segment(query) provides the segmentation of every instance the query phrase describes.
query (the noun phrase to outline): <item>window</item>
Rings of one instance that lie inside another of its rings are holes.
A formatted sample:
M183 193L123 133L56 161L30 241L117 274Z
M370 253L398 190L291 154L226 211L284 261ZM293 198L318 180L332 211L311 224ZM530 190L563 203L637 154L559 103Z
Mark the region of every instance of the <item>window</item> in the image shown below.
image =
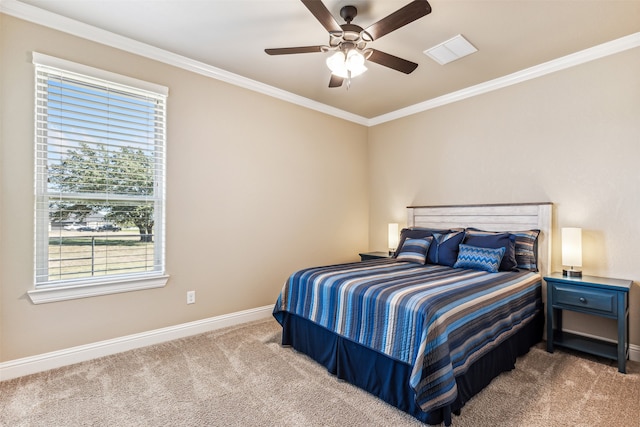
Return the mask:
M165 113L167 88L40 54L34 53L36 76L36 107L35 130L36 159L35 196L35 290L28 292L35 303L162 286L166 283L164 268L164 235Z

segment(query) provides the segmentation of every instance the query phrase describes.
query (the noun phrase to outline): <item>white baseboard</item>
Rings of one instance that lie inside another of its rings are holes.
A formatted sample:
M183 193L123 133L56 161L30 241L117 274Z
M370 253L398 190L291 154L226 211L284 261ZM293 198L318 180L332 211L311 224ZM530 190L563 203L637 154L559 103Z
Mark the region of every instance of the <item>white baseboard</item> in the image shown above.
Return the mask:
M80 346L23 358L0 363L0 381L7 380L85 361L155 344L161 343L226 327L268 318L272 315L273 305L265 306L177 325Z
M130 350L177 339L247 322L269 318L274 306L270 305L214 317L118 338L23 358L0 363L0 381L7 380L81 362ZM640 362L640 346L631 344L629 351L629 360Z

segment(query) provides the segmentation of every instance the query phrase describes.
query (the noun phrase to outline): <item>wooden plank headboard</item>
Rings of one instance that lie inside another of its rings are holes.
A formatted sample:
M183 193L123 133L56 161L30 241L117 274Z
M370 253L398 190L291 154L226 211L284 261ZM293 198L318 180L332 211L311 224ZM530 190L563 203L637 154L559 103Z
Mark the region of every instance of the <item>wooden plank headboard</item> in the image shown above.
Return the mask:
M411 206L407 208L407 227L450 228L461 228L472 227L489 231L515 231L533 229L540 229L540 234L538 241L538 268L542 275L547 275L551 273L552 212L552 202L536 203L501 204L469 205L427 206Z

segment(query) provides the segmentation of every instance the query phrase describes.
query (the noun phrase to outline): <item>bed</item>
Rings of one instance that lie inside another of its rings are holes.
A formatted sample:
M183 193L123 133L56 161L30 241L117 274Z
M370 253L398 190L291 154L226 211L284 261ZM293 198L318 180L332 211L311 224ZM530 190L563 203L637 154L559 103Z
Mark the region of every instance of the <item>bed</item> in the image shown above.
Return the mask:
M274 308L274 316L283 327L282 343L311 357L339 378L348 381L426 423L451 425L452 414L459 414L464 404L499 374L514 368L516 359L541 340L544 323L542 304L542 275L549 273L552 203L407 207L407 226L402 232L397 257L302 269L292 274L283 287Z

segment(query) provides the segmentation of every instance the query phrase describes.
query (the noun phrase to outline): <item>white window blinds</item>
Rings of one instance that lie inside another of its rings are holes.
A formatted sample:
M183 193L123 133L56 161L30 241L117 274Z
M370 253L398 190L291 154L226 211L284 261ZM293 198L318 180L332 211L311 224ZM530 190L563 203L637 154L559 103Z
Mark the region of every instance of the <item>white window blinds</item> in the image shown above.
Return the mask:
M165 126L167 89L163 87L43 55L34 53L36 76L36 106L35 137L36 141L35 236L36 254L35 277L36 287L62 285L109 280L130 280L134 277L164 274Z

